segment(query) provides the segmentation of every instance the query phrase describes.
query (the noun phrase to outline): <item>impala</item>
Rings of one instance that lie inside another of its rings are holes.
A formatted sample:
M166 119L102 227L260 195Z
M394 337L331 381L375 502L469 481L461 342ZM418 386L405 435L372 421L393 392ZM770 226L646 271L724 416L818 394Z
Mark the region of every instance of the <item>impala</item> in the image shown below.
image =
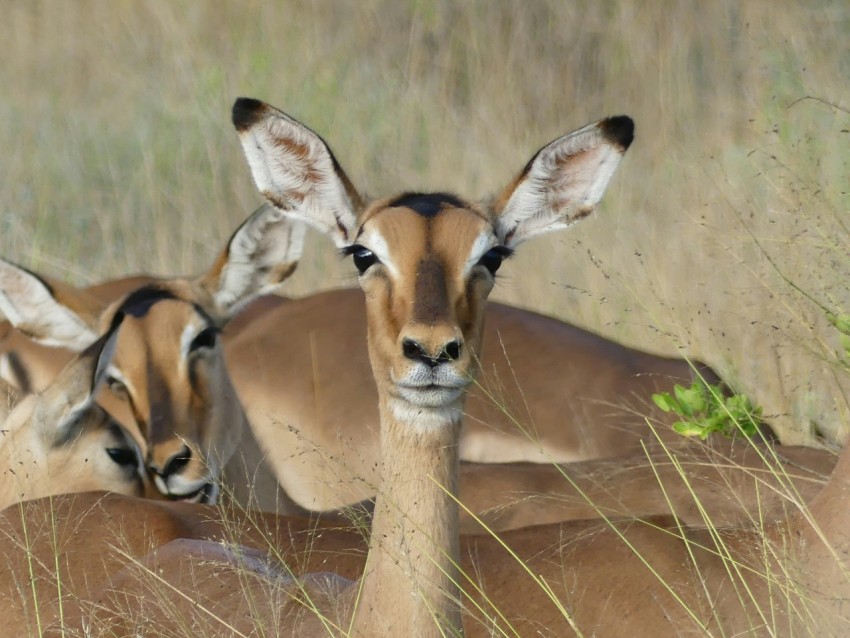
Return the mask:
M486 300L501 262L521 241L545 231L566 227L588 215L601 197L621 157L632 140L633 123L626 117L610 118L561 137L539 151L520 176L489 209L446 194L408 194L364 205L322 139L284 114L260 102L242 98L235 103L232 115L258 188L280 211L318 227L354 259L366 297L369 356L377 388L380 422L380 470L378 492L366 565L359 585L333 579L334 597L311 601L352 636L434 636L463 633L459 578L460 550L456 493L459 456L460 427L465 390L477 372ZM299 635L315 635L324 628L320 616L299 620Z
M365 204L322 139L288 116L260 102L242 98L234 104L233 119L258 189L276 208L325 232L344 253L352 256L366 299L368 352L378 393L380 425L380 470L369 552L360 584L339 585L345 615L350 615L352 636L402 635L435 636L463 632L460 606L458 510L456 500L461 419L465 392L478 370L486 300L501 262L523 241L539 233L566 227L589 215L601 197L621 157L632 140L633 124L628 117L610 118L561 137L539 151L519 176L488 209L451 195L409 193ZM321 611L334 615L339 607Z
M115 350L118 329L114 328L72 360L42 392L28 396L17 405L4 422L0 436L0 510L18 501L63 492L79 492L97 489L132 495L152 494L139 450L139 442L104 409L103 404L120 415L121 402L102 392L110 362Z

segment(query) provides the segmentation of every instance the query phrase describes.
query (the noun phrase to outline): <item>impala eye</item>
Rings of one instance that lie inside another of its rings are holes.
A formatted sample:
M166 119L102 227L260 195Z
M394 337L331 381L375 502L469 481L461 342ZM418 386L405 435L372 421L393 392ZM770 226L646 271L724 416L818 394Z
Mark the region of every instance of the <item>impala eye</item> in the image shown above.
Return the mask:
M360 275L364 274L369 268L379 261L373 252L362 246L356 244L346 248L343 252L347 255L351 255L355 265Z
M493 275L498 271L504 259L510 257L512 253L511 249L503 246L497 246L487 251L479 260L477 265L480 265L484 267Z
M106 383L109 388L113 392L117 394L127 394L127 388L124 382L113 376L109 375L106 379Z
M201 349L213 349L217 343L218 337L220 331L214 327L207 327L196 335L190 344L189 351L192 352Z
M113 462L123 467L130 466L136 467L137 463L137 457L135 451L127 448L106 448L106 452L107 454Z

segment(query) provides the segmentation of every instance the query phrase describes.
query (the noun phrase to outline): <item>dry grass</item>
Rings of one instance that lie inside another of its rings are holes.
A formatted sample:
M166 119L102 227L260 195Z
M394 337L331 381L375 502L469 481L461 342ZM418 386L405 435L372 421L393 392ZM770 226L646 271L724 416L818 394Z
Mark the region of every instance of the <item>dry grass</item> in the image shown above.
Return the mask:
M844 3L707 3L487 2L213 3L163 1L8 2L0 26L4 52L0 106L0 250L5 257L81 283L132 271L168 273L200 271L239 220L259 202L229 123L229 106L237 95L258 96L294 114L325 136L360 189L379 196L402 188L449 189L471 196L491 194L516 172L536 148L557 135L603 115L624 112L636 118L639 136L598 215L577 230L529 244L508 268L495 297L562 317L632 344L663 352L682 351L707 361L763 405L787 442L811 441L817 431L833 442L843 440L848 387L830 362L838 344L820 309L793 291L775 269L836 312L850 309L847 285L848 134L849 11ZM313 241L291 291L298 294L351 283L350 269L319 239Z

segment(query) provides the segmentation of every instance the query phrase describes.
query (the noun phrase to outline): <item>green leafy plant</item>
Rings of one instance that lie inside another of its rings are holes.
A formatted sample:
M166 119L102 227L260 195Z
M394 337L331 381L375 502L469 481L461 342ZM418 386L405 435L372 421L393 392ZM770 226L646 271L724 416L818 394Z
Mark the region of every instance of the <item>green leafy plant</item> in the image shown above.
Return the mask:
M697 436L704 441L710 435L716 432L729 437L739 434L749 437L758 434L762 411L760 407L754 407L746 395L740 394L725 396L720 386L706 384L697 380L689 388L676 384L672 394L665 392L652 395L652 399L659 408L668 413L672 412L683 418L673 424L674 430L684 436Z

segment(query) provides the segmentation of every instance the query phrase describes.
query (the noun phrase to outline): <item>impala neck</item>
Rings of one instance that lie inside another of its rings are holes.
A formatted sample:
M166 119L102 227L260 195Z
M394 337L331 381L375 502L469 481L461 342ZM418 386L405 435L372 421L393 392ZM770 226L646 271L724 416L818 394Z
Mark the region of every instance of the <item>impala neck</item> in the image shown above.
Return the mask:
M462 634L458 583L459 541L457 504L455 500L458 470L458 443L460 428L460 410L439 424L430 419L427 429L414 422L405 422L393 415L382 396L380 403L381 421L381 477L373 521L370 549L353 627L354 636L457 636Z

